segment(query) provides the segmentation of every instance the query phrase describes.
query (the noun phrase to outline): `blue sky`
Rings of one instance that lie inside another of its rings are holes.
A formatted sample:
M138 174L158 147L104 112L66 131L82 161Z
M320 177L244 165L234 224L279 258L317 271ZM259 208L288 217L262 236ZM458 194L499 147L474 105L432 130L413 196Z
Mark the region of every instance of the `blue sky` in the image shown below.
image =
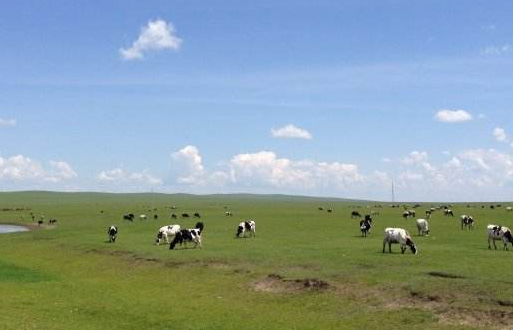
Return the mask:
M283 193L390 200L390 183L395 180L398 200L511 200L513 196L513 108L513 24L509 16L513 9L511 1L394 1L173 1L22 1L3 3L0 8L0 130L0 190L46 189L69 190L191 192L195 193L234 192Z

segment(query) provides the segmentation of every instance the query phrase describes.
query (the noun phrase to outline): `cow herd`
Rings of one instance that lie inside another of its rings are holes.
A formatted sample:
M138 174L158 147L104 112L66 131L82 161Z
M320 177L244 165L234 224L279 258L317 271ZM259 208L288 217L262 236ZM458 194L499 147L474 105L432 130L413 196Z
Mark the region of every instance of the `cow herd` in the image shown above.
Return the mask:
M181 225L175 224L164 226L159 229L154 243L158 245L163 242L169 245L169 249L174 249L177 245L186 247L188 243L193 243L195 248L202 248L202 235L204 228L203 222L197 222L194 228L190 229L182 229ZM399 244L402 254L409 248L413 254L418 254L418 249L408 231L402 228L386 228L384 232L383 241L383 253L385 253L387 244L390 253L392 244ZM490 224L487 228L488 238L488 248L491 249L491 242L496 250L497 248L495 241L502 241L506 251L510 242L513 248L513 236L511 230L504 226ZM239 223L237 227L235 237L255 237L255 221L251 220L246 220ZM430 232L428 220L436 209L432 208L425 211L427 219L416 219L416 225L419 236L429 235ZM373 224L373 217L368 213L359 223L359 227L362 237L367 237L371 232ZM473 230L475 223L474 217L464 213L461 217L461 229ZM118 231L116 226L108 227L109 242L115 242ZM412 209L407 209L402 214L403 219L415 218L416 212ZM450 208L444 207L443 214L448 217L454 217L454 213ZM131 213L123 215L123 219L132 221L136 217ZM357 211L353 210L350 217L362 219L362 215ZM189 213L181 213L181 218L190 218ZM199 212L195 212L192 216L199 219L201 216ZM138 219L146 220L148 216L141 214ZM233 216L230 211L226 211L225 216L229 217ZM170 217L174 220L178 218L176 214L172 213ZM154 219L158 219L158 215L154 214ZM330 214L333 209L326 209ZM326 210L322 206L318 210ZM510 206L505 210L510 211ZM380 214L376 212L371 214Z

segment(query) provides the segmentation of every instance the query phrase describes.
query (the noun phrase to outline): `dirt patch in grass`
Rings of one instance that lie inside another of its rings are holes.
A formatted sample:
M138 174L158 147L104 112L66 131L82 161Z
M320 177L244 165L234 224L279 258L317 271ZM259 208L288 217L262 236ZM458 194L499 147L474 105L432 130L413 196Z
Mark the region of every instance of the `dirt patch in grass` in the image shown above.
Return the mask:
M476 327L476 326L488 329L507 330L513 330L513 312L504 311L495 309L481 310L462 308L450 308L446 310L439 310L437 314L440 323L468 326L471 327Z
M328 282L321 280L312 278L300 279L286 279L279 275L275 274L269 274L268 276L260 280L251 283L252 288L257 291L265 292L280 293L296 293L308 291L312 292L319 291L324 291L330 288L330 286Z
M427 273L429 276L445 278L452 279L463 279L466 277L459 275L442 272L433 271Z

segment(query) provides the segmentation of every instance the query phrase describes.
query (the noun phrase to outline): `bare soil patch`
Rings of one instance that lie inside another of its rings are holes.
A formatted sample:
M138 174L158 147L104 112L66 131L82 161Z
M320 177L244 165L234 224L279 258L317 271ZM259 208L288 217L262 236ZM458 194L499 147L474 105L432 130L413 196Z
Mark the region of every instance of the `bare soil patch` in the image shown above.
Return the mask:
M279 275L275 274L269 274L268 276L260 280L251 283L252 288L257 291L265 292L280 293L296 293L308 291L312 292L317 291L324 291L330 288L330 286L328 282L321 280L312 278L300 279L286 279Z

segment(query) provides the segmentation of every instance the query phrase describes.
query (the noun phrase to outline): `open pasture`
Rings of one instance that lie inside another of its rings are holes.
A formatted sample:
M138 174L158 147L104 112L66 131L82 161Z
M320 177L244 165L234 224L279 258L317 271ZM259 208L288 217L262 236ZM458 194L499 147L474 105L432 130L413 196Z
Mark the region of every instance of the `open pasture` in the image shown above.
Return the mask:
M425 210L440 203L425 203L416 209L416 218L402 219L403 208L391 208L388 203L280 196L235 195L231 196L192 196L188 195L63 193L25 192L0 194L0 208L9 209L0 212L0 223L23 224L34 228L29 232L0 235L0 329L358 329L513 329L513 250L503 251L501 242L497 251L487 249L486 224L493 223L513 227L513 213L506 211L507 202L493 209L487 204L452 204L455 217L447 217L438 209L429 220L430 236L418 237L414 219L424 217ZM203 249L181 248L171 251L166 244L154 245L158 228L178 222L183 228L192 228L198 219L192 217L198 211L204 224ZM382 252L383 229L387 227L402 227L409 231L419 250L419 255L401 254L398 245L392 245L392 254ZM360 236L359 219L351 219L352 209L364 215L377 210L371 232L365 239ZM256 223L256 238L235 238L238 222L252 218ZM460 214L471 214L476 220L475 229L469 231L460 229ZM107 227L114 224L120 229L116 243L108 243ZM127 213L136 214L133 222L121 219ZM44 225L39 227L37 222L41 215L45 216ZM46 223L51 217L58 220L52 227ZM184 220L179 216L186 211L192 216ZM147 214L147 221L139 220L139 214ZM178 214L178 219L169 219L172 212ZM158 219L153 218L153 209L157 209ZM224 216L226 211L233 212L233 217Z

